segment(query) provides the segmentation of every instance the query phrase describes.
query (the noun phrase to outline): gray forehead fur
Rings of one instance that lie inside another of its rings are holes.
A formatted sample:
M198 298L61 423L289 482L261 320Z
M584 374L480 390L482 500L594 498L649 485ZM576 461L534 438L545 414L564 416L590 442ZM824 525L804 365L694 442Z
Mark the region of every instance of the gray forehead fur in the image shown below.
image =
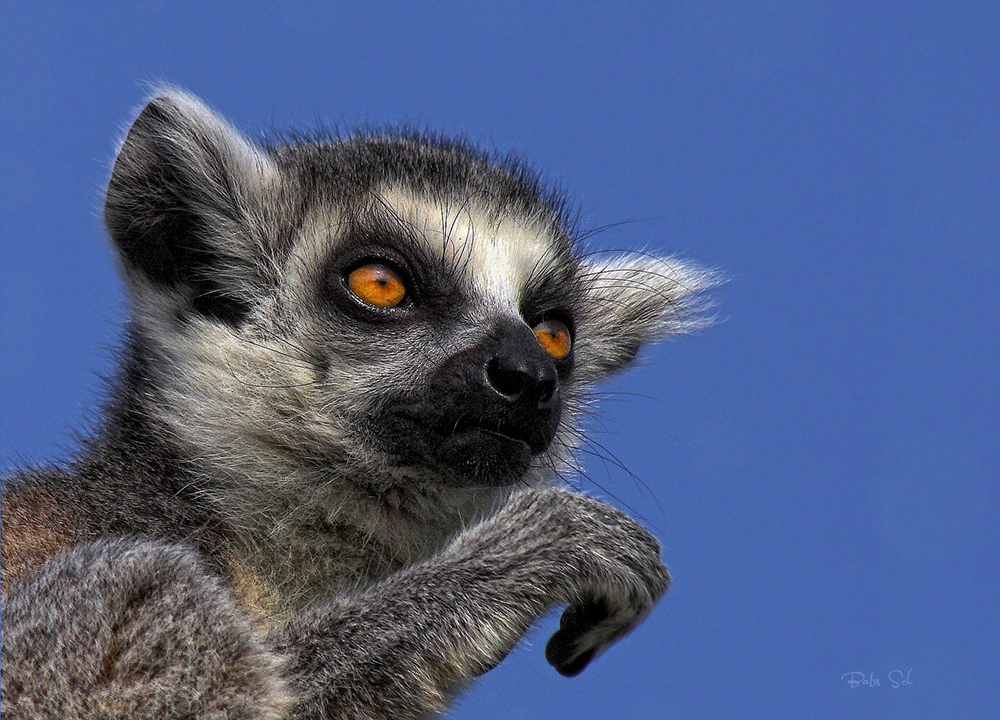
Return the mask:
M406 127L364 130L346 137L321 133L293 136L286 140L268 143L265 147L284 168L301 181L309 199L315 202L342 204L346 197L359 201L386 185L399 186L430 198L447 200L475 198L498 214L548 219L559 238L569 243L575 224L571 206L562 190L543 182L539 174L517 155L486 151L467 140Z

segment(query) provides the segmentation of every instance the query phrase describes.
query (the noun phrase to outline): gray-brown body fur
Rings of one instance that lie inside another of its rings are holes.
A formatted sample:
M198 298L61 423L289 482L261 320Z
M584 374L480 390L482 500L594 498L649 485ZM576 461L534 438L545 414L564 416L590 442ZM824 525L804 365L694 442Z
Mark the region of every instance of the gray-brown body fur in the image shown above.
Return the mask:
M118 372L99 426L70 465L24 471L3 481L2 711L4 718L190 717L417 718L442 710L463 685L501 660L539 615L555 605L569 605L547 657L564 674L573 674L643 618L669 583L655 539L616 508L552 485L571 471L589 385L630 362L642 343L696 326L697 295L713 277L679 262L638 255L602 260L581 256L564 205L519 164L487 156L465 144L416 134L299 141L258 148L188 94L168 90L147 104L122 144L109 185L105 212L129 291L131 315ZM551 440L512 481L491 478L509 470L506 459L480 455L450 470L397 451L420 443L395 424L394 407L432 408L442 368L499 333L557 311L573 323L573 368L559 370L560 420ZM418 312L369 321L324 298L339 254L385 242L410 254L425 277Z

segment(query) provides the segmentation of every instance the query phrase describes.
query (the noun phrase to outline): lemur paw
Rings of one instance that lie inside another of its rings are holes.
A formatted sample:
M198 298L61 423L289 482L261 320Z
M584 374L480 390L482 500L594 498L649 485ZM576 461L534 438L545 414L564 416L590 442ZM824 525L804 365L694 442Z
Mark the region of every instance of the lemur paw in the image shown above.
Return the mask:
M560 626L546 647L546 659L561 674L568 677L578 675L601 653L636 627L648 614L669 585L670 575L659 558L660 544L643 528L621 511L585 497L589 512L583 514L590 524L584 552L591 574L585 578L578 597L572 600L561 617Z
M618 509L592 498L560 490L528 491L522 499L530 504L523 509L536 516L525 518L537 532L552 538L545 548L546 559L540 559L540 573L552 572L556 575L553 601L568 603L558 629L547 645L546 658L563 676L576 676L598 655L637 626L648 614L670 584L670 575L660 559L660 546L657 540L637 522Z

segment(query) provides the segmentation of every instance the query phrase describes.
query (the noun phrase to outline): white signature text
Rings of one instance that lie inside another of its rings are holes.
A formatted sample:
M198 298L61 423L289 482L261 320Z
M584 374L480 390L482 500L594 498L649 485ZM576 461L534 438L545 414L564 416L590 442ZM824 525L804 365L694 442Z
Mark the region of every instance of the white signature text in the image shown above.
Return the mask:
M853 689L860 687L874 688L883 687L882 680L871 672L867 673L855 671L843 674L841 678ZM888 684L884 686L896 689L905 686L913 685L912 674L912 669L903 670L895 669L888 673L887 678Z

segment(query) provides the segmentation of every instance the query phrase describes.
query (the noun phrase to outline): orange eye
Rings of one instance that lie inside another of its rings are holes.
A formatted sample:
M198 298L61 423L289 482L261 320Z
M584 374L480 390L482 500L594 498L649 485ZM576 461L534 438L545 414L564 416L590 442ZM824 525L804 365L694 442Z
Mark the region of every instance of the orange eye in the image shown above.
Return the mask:
M347 282L350 291L357 297L368 304L378 307L396 307L403 301L407 291L405 286L397 273L386 265L374 263L361 266L354 270L348 275Z
M534 327L534 333L543 349L555 360L562 360L568 356L572 348L572 341L569 330L565 324L557 320L545 320Z

